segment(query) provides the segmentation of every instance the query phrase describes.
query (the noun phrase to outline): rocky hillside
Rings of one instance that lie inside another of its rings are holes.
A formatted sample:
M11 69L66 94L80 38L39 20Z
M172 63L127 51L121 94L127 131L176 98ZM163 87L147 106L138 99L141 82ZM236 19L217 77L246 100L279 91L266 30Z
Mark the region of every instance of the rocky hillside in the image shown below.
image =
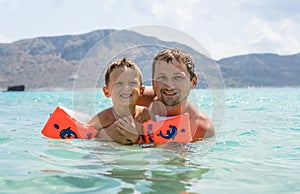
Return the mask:
M121 57L127 57L135 61L141 67L146 83L151 83L151 66L152 60L156 53L165 47L179 47L191 53L195 59L195 63L198 64L196 70L200 76L199 87L204 88L208 85L219 82L217 78L216 70L212 64L215 62L186 46L173 42L165 42L153 37L144 36L140 34L130 31L102 30L98 30L86 34L78 35L71 35L52 37L41 37L17 41L9 44L0 44L0 88L3 90L12 85L17 85L24 84L27 90L33 90L38 89L42 90L53 89L71 89L74 87L78 89L91 88L101 85L101 81L103 77L103 71L110 62ZM300 86L300 54L287 56L281 56L274 54L251 54L249 55L237 56L223 59L217 62L220 66L226 87L246 87L250 86L259 87L265 86L270 87L295 86Z
M220 67L225 81L227 86L232 87L273 87L284 87L288 86L293 87L300 87L300 53L294 55L282 56L275 54L253 54L237 56L223 59L219 61Z

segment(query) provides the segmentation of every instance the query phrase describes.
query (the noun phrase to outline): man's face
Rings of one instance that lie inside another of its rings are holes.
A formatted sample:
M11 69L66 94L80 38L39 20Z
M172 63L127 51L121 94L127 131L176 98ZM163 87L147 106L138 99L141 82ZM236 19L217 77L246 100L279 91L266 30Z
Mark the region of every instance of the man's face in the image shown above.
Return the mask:
M153 88L159 101L160 101L166 106L175 106L181 103L186 100L189 94L190 90L196 86L197 81L196 77L190 82L190 75L187 70L185 64L182 63L174 59L168 63L161 61L158 62L155 67L155 71L153 77L154 78L153 83Z

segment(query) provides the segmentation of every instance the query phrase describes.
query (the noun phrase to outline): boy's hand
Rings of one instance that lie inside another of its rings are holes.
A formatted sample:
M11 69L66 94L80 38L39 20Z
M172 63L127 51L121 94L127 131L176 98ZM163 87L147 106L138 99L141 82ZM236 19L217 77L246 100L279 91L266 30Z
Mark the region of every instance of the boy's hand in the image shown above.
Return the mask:
M132 116L127 116L129 117L118 118L116 122L115 122L117 126L118 131L128 140L132 143L136 143L139 139L140 135L139 130L141 130L136 127L140 128L140 125L135 123L135 121Z

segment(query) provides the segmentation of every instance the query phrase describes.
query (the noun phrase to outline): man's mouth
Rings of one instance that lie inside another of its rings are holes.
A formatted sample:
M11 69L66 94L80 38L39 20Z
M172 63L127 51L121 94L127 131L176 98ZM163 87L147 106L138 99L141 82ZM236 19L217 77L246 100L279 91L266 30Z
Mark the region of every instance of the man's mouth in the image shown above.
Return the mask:
M166 96L170 96L169 97L173 96L178 95L178 91L172 90L163 90L162 93L163 94Z

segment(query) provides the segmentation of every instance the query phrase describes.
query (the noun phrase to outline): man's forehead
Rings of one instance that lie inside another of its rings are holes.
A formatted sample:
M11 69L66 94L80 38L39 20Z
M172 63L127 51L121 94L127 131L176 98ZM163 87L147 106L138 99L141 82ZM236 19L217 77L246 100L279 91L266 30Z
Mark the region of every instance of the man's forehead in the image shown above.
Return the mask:
M186 68L184 64L180 62L175 59L173 60L168 62L164 61L159 61L156 63L155 72L158 73L163 70L173 70L182 71L186 71Z

